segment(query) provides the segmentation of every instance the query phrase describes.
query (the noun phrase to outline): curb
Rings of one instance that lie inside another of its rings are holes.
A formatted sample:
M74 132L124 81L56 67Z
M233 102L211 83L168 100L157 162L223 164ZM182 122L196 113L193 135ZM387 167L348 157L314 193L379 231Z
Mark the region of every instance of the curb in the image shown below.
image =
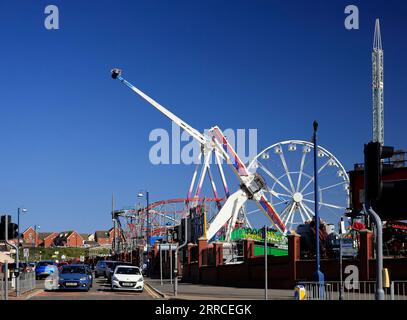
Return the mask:
M168 296L157 289L150 284L151 283L145 282L145 285L150 289L160 296L165 299L169 299L169 296Z
M44 291L45 290L39 289L34 289L29 292L23 294L19 297L14 297L16 296L9 297L9 300L27 300Z
M30 299L35 296L45 291L42 289L37 289L35 290L31 293L26 296L24 300L26 300Z

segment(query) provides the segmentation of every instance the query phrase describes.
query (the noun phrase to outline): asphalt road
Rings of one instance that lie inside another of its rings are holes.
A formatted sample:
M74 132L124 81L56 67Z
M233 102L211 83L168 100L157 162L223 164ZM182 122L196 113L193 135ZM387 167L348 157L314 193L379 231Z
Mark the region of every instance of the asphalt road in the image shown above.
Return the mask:
M110 286L104 278L99 278L93 280L93 287L88 292L76 291L45 291L44 286L44 280L37 280L36 282L38 291L28 300L148 300L162 298L146 286L145 285L143 293L128 291L111 291Z

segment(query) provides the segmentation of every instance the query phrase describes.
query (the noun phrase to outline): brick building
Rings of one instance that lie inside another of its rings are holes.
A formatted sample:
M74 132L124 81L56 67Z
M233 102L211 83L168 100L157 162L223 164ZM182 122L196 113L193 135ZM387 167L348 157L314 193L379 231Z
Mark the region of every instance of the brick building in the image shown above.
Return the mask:
M55 232L40 232L39 234L38 232L39 243L38 241L37 245L46 248L52 247L54 244L54 240L58 234Z
M113 241L115 235L114 228L112 228L107 231L96 231L94 235L94 241L95 241L100 245L110 245L114 242ZM121 235L120 230L118 229L116 229L116 237L120 237Z
M63 231L57 234L57 236L55 237L53 242L55 246L76 247L82 247L84 243L84 239L82 237L78 232L72 230L70 231Z
M109 231L96 231L95 234L94 241L96 241L99 245L104 246L102 245L107 245L112 243L112 241L110 238L110 236Z
M22 234L23 245L26 246L34 246L39 244L40 240L38 234L34 229L33 227L28 227Z

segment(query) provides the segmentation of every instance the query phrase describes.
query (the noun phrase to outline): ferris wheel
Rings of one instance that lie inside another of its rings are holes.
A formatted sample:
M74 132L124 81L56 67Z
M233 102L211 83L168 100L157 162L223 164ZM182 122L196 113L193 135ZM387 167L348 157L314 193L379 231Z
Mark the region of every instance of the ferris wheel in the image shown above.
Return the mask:
M259 172L266 181L266 191L269 195L269 200L281 218L288 230L293 229L298 225L311 220L315 214L313 154L314 145L310 142L297 140L279 142L268 147L259 153L251 162L248 167L249 172ZM349 178L343 166L335 156L323 147L318 146L317 154L318 158L318 178L319 212L320 218L329 223L336 223L349 207ZM251 211L247 209L246 218L253 221L256 216L257 209Z

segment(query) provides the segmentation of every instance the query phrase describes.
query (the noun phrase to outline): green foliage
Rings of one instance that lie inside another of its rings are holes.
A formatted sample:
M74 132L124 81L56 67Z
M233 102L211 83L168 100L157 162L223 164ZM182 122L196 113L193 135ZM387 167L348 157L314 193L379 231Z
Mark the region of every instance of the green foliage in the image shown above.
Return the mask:
M58 247L54 248L29 248L29 256L28 261L51 260L57 260L62 261L61 256L65 254L65 260L70 260L78 258L79 259L81 255L87 257L89 254L89 248L73 247ZM56 255L55 252L59 252Z

